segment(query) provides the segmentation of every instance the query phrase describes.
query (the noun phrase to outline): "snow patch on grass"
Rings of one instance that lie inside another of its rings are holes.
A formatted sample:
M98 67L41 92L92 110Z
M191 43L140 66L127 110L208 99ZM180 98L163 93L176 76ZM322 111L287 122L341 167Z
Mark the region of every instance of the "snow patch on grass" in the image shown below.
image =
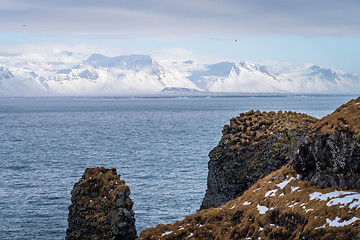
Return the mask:
M292 176L291 178L280 183L275 186L280 187L278 188L282 189L289 183L293 180L295 180L294 176L293 178Z
M357 192L343 191L339 191L335 190L335 191L327 193L325 193L315 192L309 195L311 201L312 200L320 200L325 201L329 199L336 198L343 196L355 194L357 194Z
M246 201L242 204L245 206L250 205L252 203L247 201Z
M277 191L277 189L273 189L275 190L271 190L266 193L265 194L265 198L271 196L277 196L275 194Z
M258 204L257 207L258 210L260 214L265 214L268 210L269 209L265 206L262 206Z
M254 192L255 192L261 189L262 188L258 188L253 191Z
M356 206L356 209L360 208L360 194L355 194L351 195L347 195L341 198L336 198L332 199L326 204L327 206L338 205L345 205L349 207L350 208L355 208Z
M360 208L360 193L356 192L346 191L339 191L335 190L335 191L327 193L325 193L315 192L309 195L310 200L317 200L326 201L330 199L330 200L326 205L329 207L335 205L341 205L338 207L348 206L346 207L352 208L356 208L356 209Z
M172 233L172 231L167 231L160 236L161 237L168 235Z
M341 227L352 224L353 223L358 220L360 219L356 217L353 217L352 219L345 221L347 220L340 222L341 218L337 217L333 220L326 219L326 221L329 225L331 227Z

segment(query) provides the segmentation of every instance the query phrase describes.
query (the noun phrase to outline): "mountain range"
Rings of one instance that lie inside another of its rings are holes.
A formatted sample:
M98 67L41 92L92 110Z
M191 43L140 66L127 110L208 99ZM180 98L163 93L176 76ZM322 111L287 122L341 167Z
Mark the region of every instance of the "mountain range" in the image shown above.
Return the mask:
M82 55L70 52L63 52L58 56L53 58L36 55L6 56L0 57L0 96L107 96L153 94L173 94L177 92L196 93L323 93L327 94L342 93L347 94L358 93L360 88L360 75L348 74L341 71L315 65L311 66L292 66L288 65L276 66L255 64L244 61L234 62L220 62L212 64L200 64L191 60L180 62L163 61L159 62L147 55L133 55L110 57L99 54L93 54L86 57Z

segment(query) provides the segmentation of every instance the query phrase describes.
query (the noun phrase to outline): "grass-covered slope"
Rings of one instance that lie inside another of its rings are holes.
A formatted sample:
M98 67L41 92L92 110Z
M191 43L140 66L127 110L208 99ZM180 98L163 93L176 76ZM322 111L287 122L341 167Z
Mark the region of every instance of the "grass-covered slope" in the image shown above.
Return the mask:
M313 126L314 131L314 135L318 133L324 136L328 136L332 133L339 131L345 131L353 133L356 140L360 141L360 97L356 98L358 99L354 99L336 109L332 114L328 115L323 118Z
M306 135L299 134L299 129L296 124L303 124L304 120L297 115L284 121L278 119L271 121L268 114L264 119L264 114L259 112L249 112L231 120L231 124L224 127L223 136L218 146L210 153L209 172L211 166L213 176L221 186L233 186L225 191L232 191L237 188L244 189L244 185L248 186L238 197L218 207L201 210L195 214L173 224L162 225L142 231L139 238L144 239L360 239L360 103L360 97L342 106L333 113L318 121L305 117L309 121L306 127ZM293 153L290 163L255 182L256 177L262 176L284 159L293 147L292 142L299 140L300 143ZM272 158L273 152L284 153ZM293 140L291 133L301 137ZM281 112L276 117L283 117ZM216 153L215 159L210 158ZM276 150L278 145L281 150Z
M300 239L336 239L360 239L360 191L342 191L334 188L318 189L309 181L303 181L299 175L288 165L262 179L251 187L240 197L217 208L206 209L173 224L162 225L142 231L139 239Z

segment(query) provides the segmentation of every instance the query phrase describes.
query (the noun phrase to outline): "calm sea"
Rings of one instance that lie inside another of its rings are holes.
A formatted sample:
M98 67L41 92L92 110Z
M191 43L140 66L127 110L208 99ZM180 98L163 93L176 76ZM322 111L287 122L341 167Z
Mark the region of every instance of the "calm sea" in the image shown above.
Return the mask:
M198 210L206 189L208 153L220 140L222 127L241 112L253 109L266 110L289 110L307 113L318 118L333 112L338 106L357 96L302 96L260 97L181 98L102 98L89 99L81 98L52 98L0 99L0 239L64 239L67 226L68 207L70 203L70 192L75 182L80 178L87 167L115 167L132 190L131 197L135 203L134 207L138 232L143 229L162 223L171 223Z

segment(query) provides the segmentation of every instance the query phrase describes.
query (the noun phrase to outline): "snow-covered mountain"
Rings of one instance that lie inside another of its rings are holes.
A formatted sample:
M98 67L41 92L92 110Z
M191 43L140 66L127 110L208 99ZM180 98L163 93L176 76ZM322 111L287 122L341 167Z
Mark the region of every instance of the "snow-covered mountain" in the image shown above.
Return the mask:
M208 65L204 69L200 70L190 71L188 78L192 80L195 84L206 91L215 92L246 92L269 93L360 93L360 75L347 74L333 69L318 66L304 67L288 66L280 68L249 63L245 61L240 62L224 62Z
M34 55L12 56L0 57L0 96L92 96L154 94L158 93L175 94L179 91L182 93L217 92L283 93L360 93L360 76L344 73L340 71L315 65L306 67L292 66L267 66L250 63L245 61L237 62L221 62L213 64L200 64L191 60L180 62L161 61L161 63L146 55L136 55L109 57L99 54L93 54L89 56L68 52L64 52L55 57Z
M108 57L98 54L93 54L79 64L65 68L59 68L58 66L65 66L65 63L38 64L27 61L21 64L17 62L16 66L9 66L0 68L0 95L28 96L49 95L73 95L80 96L89 95L94 96L117 95L147 93L154 93L159 92L165 88L186 88L201 91L198 87L180 73L166 68L162 66L149 56L143 55L136 55L113 57Z

